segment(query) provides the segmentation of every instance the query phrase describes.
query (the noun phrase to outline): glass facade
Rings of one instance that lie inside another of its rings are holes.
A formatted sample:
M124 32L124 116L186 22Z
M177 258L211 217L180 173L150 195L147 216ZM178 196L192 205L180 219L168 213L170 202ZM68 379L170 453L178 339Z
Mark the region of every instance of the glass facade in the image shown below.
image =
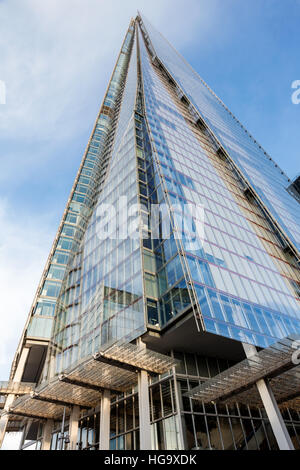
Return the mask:
M299 302L293 284L299 281L296 264L286 259L278 243L273 247L276 240L266 219L243 193L240 182L232 169L221 160L208 135L191 122L190 112L166 76L153 65L140 33L142 71L147 119L157 160L157 169L166 199L172 208L178 247L173 246L172 256L177 255L169 261L165 257L166 250L158 248L157 252L164 257L166 263L158 273L161 294L171 288L172 281L175 287L160 299L160 322L162 326L183 309L188 301L186 279L192 282L203 319L206 331L264 347L272 343L275 339L299 332ZM194 219L181 234L181 224L183 209L187 204L204 206L204 236L193 241L193 250L189 249L191 238L189 231ZM283 266L290 264L290 272L283 272ZM166 243L172 243L172 236ZM259 225L255 220L260 216ZM269 246L265 246L269 237ZM178 248L183 256L178 255Z
M50 349L49 360L49 377L56 375L113 342L122 338L133 339L141 334L145 329L141 253L139 226L134 222L127 227L130 233L125 233L126 220L123 215L125 204L138 209L138 187L136 173L136 133L134 115L137 86L137 77L136 44L133 38L133 31L130 31L131 41L127 44L131 51L130 61L124 90L120 99L120 109L117 119L115 134L111 146L111 153L106 154L109 161L106 177L99 188L97 200L78 252L72 261L60 295L53 334L53 342L55 346ZM122 74L117 80L122 80Z
M86 230L100 182L105 178L107 166L107 156L111 143L111 137L116 111L122 89L124 77L127 71L128 56L131 50L133 33L133 24L131 24L125 38L105 96L85 153L77 175L61 222L42 276L33 304L26 333L27 337L34 338L50 339L53 325L53 319L55 307L67 267L70 263L74 255L78 252L80 243Z
M289 195L286 189L290 181L273 160L266 153L258 143L248 132L194 70L151 24L145 17L141 15L143 24L150 38L154 52L164 64L173 78L180 86L183 91L206 121L231 157L255 189L257 193L281 227L299 250L300 244L300 215L297 201Z

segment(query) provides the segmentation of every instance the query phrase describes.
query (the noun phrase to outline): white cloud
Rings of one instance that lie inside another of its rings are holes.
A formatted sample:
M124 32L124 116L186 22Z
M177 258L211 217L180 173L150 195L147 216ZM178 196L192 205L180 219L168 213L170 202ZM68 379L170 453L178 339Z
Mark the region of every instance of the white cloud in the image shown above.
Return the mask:
M94 0L10 0L0 4L1 36L0 42L1 60L0 78L6 82L7 92L7 107L2 107L0 117L0 129L6 132L6 136L16 136L28 139L56 139L69 136L82 125L82 116L79 112L85 101L91 99L89 92L91 87L99 91L105 87L130 18L135 15L138 7L171 39L176 38L176 43L181 46L190 40L196 34L199 40L217 19L215 1L211 1L209 6L205 2L205 8L201 8L200 0L189 0L184 2L176 0L153 1L119 0L110 1ZM92 98L98 103L102 97L95 93Z
M21 335L44 265L46 261L54 234L44 214L42 214L37 218L25 216L24 214L15 212L6 201L0 200L0 283L1 289L0 316L1 320L0 341L0 380L5 380L8 376L12 359Z
M42 149L44 159L50 164L51 155L58 153L61 146L91 128L116 59L123 38L131 17L135 16L138 8L145 13L157 27L178 46L182 46L196 37L200 41L209 27L213 30L213 26L217 20L215 1L205 2L197 0L155 0L151 2L143 0L114 0L109 2L102 0L8 0L0 3L0 21L1 25L0 48L0 79L6 83L6 105L0 106L0 137L3 143L0 149L1 179L12 178L16 170L22 180L29 176L30 169L41 162L40 153ZM31 152L26 152L26 144L35 143ZM21 143L22 149L16 149L16 143Z

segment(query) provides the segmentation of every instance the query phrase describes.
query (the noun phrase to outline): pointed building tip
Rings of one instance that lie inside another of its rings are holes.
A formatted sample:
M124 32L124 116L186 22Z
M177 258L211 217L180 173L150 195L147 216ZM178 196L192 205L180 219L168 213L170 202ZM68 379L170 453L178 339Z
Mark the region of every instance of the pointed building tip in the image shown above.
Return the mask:
M139 10L138 9L135 17L136 22L137 21L140 21L142 19L141 14Z

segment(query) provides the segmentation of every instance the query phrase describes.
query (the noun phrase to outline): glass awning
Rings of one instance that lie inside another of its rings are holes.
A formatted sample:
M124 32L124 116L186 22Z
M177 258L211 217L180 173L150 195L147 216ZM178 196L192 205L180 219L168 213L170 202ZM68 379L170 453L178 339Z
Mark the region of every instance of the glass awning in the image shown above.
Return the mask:
M30 387L29 393L16 399L9 409L10 419L20 416L43 419L58 419L62 414L65 406L68 410L72 405L77 405L83 408L94 408L100 403L102 390L109 390L113 393L125 391L137 384L139 371L144 370L151 374L163 374L176 365L179 361L170 357L133 344L116 343L105 350L98 353L89 359L48 382L34 388Z
M33 383L27 382L5 381L0 381L0 396L3 395L15 394L16 395L21 395L30 393L35 388L35 384Z
M20 416L43 419L59 419L63 413L64 407L66 407L68 412L72 405L77 405L86 409L94 407L100 403L101 395L100 391L94 390L80 386L64 382L57 378L45 385L37 387L29 394L15 400L9 409L9 413L12 417L11 420L16 416Z
M297 366L289 371L284 373L279 376L269 380L273 392L279 407L283 408L288 407L300 411L300 366ZM233 404L234 402L238 402L242 404L261 407L262 403L258 392L255 386L253 386L248 389L224 399L219 400L226 404Z
M169 370L179 362L171 357L130 343L122 344L117 343L94 357L98 360L101 360L101 357L113 361L117 361L123 364L129 365L138 371L139 370L145 370L151 374L163 374Z
M80 383L84 387L88 388L93 386L99 388L99 390L104 389L108 389L112 391L117 391L121 392L127 390L137 382L137 376L135 372L126 370L126 369L107 364L99 361L95 357L79 365L70 371L61 376L59 380L68 382L75 385Z
M259 395L255 386L256 382L261 379L268 379L271 385L275 398L280 406L292 406L300 409L299 405L300 389L300 365L297 364L294 357L295 348L299 343L299 336L293 335L279 341L267 348L258 352L250 358L244 360L223 372L208 380L191 390L185 395L200 400L206 403L210 402L221 401L224 403L239 402L251 405L261 406L262 405Z
M26 395L21 397L14 401L8 412L10 420L15 420L16 417L23 417L43 419L58 419L62 416L64 409L64 404L53 403L42 401L38 399L34 399L32 395Z

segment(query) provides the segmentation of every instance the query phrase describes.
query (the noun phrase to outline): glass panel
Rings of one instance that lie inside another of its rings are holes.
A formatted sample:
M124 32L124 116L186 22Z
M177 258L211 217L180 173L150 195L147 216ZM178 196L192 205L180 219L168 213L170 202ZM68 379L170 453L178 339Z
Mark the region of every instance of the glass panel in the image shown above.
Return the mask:
M234 450L234 446L233 437L230 425L230 422L228 418L223 417L219 417L220 431L221 429L222 438L224 449L225 450Z
M207 416L207 425L209 434L210 442L210 448L214 450L222 450L223 448L220 434L219 429L217 417L211 416Z
M190 450L195 449L196 446L194 434L193 421L192 415L186 414L184 416L184 427L186 435L186 440L187 450Z
M206 420L204 416L196 415L194 415L195 425L197 444L197 448L201 450L205 450L210 449L208 437L206 424Z

